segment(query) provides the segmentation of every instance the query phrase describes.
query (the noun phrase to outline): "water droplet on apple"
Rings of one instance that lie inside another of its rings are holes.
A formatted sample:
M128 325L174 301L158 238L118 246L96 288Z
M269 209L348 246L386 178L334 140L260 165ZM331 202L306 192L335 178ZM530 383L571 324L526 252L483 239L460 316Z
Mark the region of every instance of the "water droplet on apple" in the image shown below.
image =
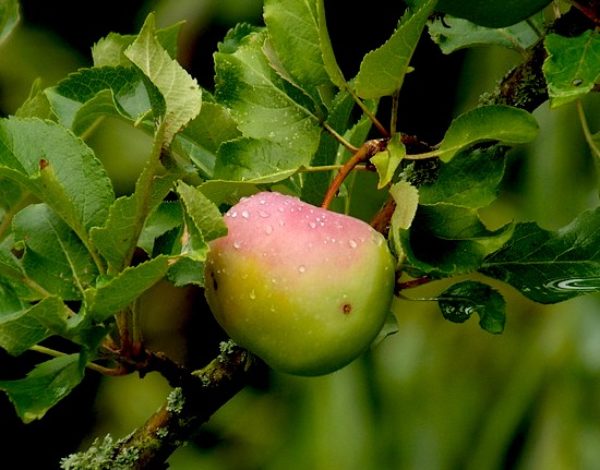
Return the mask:
M306 266L302 265L301 264L298 268L298 270L301 274L302 273L306 272Z
M358 246L356 241L352 239L350 239L348 243L349 243L349 244L352 249L356 249L357 247Z
M249 219L250 215L249 211L245 210L243 212L242 210L241 216L245 219Z

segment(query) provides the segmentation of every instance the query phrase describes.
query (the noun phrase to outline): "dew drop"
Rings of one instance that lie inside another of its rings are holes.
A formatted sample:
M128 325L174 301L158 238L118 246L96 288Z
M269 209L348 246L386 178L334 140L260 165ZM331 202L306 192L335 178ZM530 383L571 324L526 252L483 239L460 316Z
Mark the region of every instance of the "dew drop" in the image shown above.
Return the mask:
M349 244L352 249L356 249L358 245L357 244L355 240L351 239L350 239L348 243L349 243Z
M249 219L250 215L250 214L247 210L243 210L245 211L242 211L241 216L246 219Z
M267 218L271 216L270 215L268 212L261 210L259 212L259 216L263 218Z
M228 214L230 216L228 217L235 218L236 218L238 214L237 215L237 211L234 211Z
M282 213L284 212L284 208L280 206L278 207L278 211Z
M312 229L316 228L316 223L312 222L310 222L309 225Z
M242 244L238 241L234 241L233 244L234 249L240 249L241 245Z
M254 290L254 289L250 292L249 297L251 300L255 300L256 298L256 294Z
M298 270L301 274L302 273L306 272L306 266L302 265L301 264L298 268Z
M265 199L260 199L259 202L260 205L265 205L266 203Z

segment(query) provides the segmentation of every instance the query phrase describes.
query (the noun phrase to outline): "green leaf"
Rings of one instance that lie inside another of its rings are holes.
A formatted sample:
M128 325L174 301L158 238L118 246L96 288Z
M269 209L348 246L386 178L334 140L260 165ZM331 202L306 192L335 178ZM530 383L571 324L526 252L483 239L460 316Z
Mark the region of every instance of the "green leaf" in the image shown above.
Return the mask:
M24 273L21 265L19 261L12 253L11 250L13 246L13 240L9 237L0 244L0 275L11 277L15 276L20 278Z
M22 241L26 247L22 260L23 267L29 278L33 280L49 292L67 300L81 300L84 289L92 283L97 274L96 266L85 246L73 231L45 204L37 204L29 206L17 213L13 220L15 241Z
M95 321L100 322L105 321L113 315L124 309L140 296L144 292L165 276L170 264L170 257L161 255L148 261L132 267L127 268L95 289L88 289L85 294L88 305L88 312Z
M64 335L67 328L67 313L66 308L62 301L55 297L47 297L34 305L27 308L23 305L18 309L11 312L0 311L0 347L4 348L11 355L18 356L44 339L52 335ZM0 305L5 304L6 300L2 300ZM0 284L0 292L2 292L2 284Z
M307 92L317 104L322 101L323 87L331 87L331 82L323 62L321 40L321 27L316 0L266 0L264 7L264 19L268 32L270 41L277 54L277 57L294 83Z
M109 213L103 226L94 228L90 233L91 238L100 253L104 256L113 272L118 272L125 266L127 255L131 252L131 248L137 245L140 232L145 221L141 221L139 227L135 217L138 212L138 204L147 204L147 210L151 213L162 201L169 191L175 178L174 174L168 173L162 177L155 177L150 201L141 201L138 193L128 196L123 196L115 200L109 209Z
M403 143L402 143L400 134L396 134L396 136L390 140L385 150L374 155L370 160L370 161L375 167L379 176L378 189L381 189L391 182L397 168L406 154L406 149Z
M410 70L409 63L428 19L434 8L436 0L428 0L423 2L414 10L410 10L402 17L396 30L384 45L377 49L368 53L362 60L359 72L355 79L355 91L361 98L377 98L391 95L401 88L406 74Z
M328 125L338 133L344 133L350 125L350 116L355 104L354 100L348 91L343 90L334 98L331 109L326 121ZM332 172L317 172L305 173L303 181L301 199L304 201L314 205L320 205L330 183L332 178ZM318 150L313 157L310 163L311 167L316 167L335 164L338 158L338 152L340 144L330 133L326 132L321 134L321 139Z
M22 310L26 306L14 290L9 284L5 283L0 280L0 321L5 316Z
M431 183L422 184L419 188L421 203L427 205L443 202L473 208L480 208L488 205L495 200L498 194L498 187L502 180L505 168L505 151L503 147L498 145L490 147L470 149L461 151L449 162L440 164L436 180Z
M557 107L580 98L591 91L600 78L600 35L598 31L587 30L578 37L565 37L555 34L550 34L546 36L544 44L548 54L543 65L543 71L548 87L551 107Z
M483 26L498 28L515 24L528 18L548 5L553 0L443 0L439 0L435 11L443 12L458 17L464 18Z
M138 37L124 52L125 56L129 59L143 72L162 94L166 105L166 113L164 117L164 142L168 145L176 134L190 121L199 114L202 103L202 92L197 82L174 60L168 54L156 37L154 15L150 14L147 18Z
M98 250L106 260L109 265L117 269L122 265L131 245L136 242L135 238L135 218L137 203L135 196L123 196L116 199L109 209L108 216L103 226L94 228L90 233L91 239Z
M56 86L48 88L45 92L54 113L62 125L72 129L76 134L80 135L88 129L101 115L114 115L135 121L151 111L151 101L139 71L133 68L120 66L84 69L70 75Z
M436 276L444 276L470 273L480 268L485 257L498 250L510 239L514 228L513 224L508 224L496 230L489 230L481 221L476 210L470 208L441 203L429 206L420 205L410 231L406 233L401 233L403 246L408 258L410 266L422 272Z
M453 285L444 291L439 297L438 303L441 311L445 319L457 323L462 323L469 319L473 313L477 313L480 318L479 324L482 329L494 334L499 334L503 332L505 324L505 301L501 294L491 287L485 284L474 281L465 281Z
M42 85L42 80L38 77L32 84L30 92L27 98L15 113L15 116L21 118L36 117L36 118L52 120L53 118L49 103Z
M175 152L187 156L201 172L205 177L213 178L216 157L219 147L224 142L235 139L241 135L235 122L227 109L218 103L204 102L200 114L188 124L184 130L175 137L172 148Z
M167 278L177 287L183 287L189 285L194 285L200 287L204 287L204 263L192 257L182 256L177 263L170 268L167 274Z
M450 54L460 49L481 46L496 45L519 51L523 51L534 44L539 38L536 32L529 23L524 21L504 28L489 28L478 25L467 20L446 15L443 19L439 18L430 22L428 27L431 38L440 48L444 54Z
M122 35L117 33L111 32L106 37L99 40L92 48L92 55L95 67L113 66L112 67L122 66L131 67L131 61L125 56L124 51L134 42L137 37L136 35ZM177 42L179 34L184 22L179 22L171 26L156 31L156 37L161 46L165 49L171 58L175 59L177 56Z
M229 107L238 127L244 136L278 146L287 153L287 158L296 162L308 163L318 147L321 132L320 119L314 112L312 100L280 77L271 67L263 51L266 35L264 31L253 31L243 36L248 31L238 28L230 32L215 55L216 87L216 96L219 101ZM215 167L215 179L218 171Z
M183 215L181 205L176 201L163 201L150 215L146 221L145 225L138 242L138 246L152 256L154 246L156 239L173 229L180 227L183 223Z
M73 229L86 245L88 240L87 231L92 227L103 224L114 197L111 183L104 169L90 148L64 128L54 123L31 119L10 118L0 121L0 177L7 177L17 181L46 203Z
M327 23L325 13L324 0L316 0L319 30L319 35L322 57L324 66L331 80L338 88L343 89L347 87L347 84L342 72L336 60L328 32Z
M511 284L527 297L539 303L554 303L570 299L579 295L600 291L600 207L594 210L584 212L569 225L557 231L549 231L541 228L534 223L526 223L518 224L511 239L498 251L485 259L481 269L484 274Z
M18 0L0 0L0 43L2 43L10 34L19 21L20 17Z
M55 358L37 365L25 378L12 381L0 381L0 390L5 391L23 422L28 423L36 419L42 418L48 410L71 392L73 388L79 384L83 378L83 365L79 354L72 354L66 356Z
M217 206L224 204L228 206L231 206L237 203L241 198L250 196L260 191L259 187L254 183L230 181L210 180L201 184L198 189Z
M4 178L6 179L0 179L0 207L8 211L12 208L18 205L23 199L27 192L22 190L21 186L13 180Z
M219 150L214 172L214 179L228 181L243 181L253 183L270 183L283 180L294 174L300 167L308 165L310 161L310 154L290 154L288 146L267 140L260 140L248 138L239 138L222 144Z
M196 227L202 234L204 241L208 242L215 239L227 235L227 227L217 206L198 189L185 183L180 181L176 188L177 192L180 196L187 214Z
M518 144L530 142L536 137L539 127L534 117L526 111L512 107L500 105L492 105L476 108L458 116L451 124L439 146L438 154L442 161L449 162L461 149L479 142L492 141L498 141L509 144Z
M399 265L403 264L405 257L405 253L402 244L402 233L407 233L411 226L417 212L419 200L419 191L409 183L401 180L390 188L390 194L393 198L396 205L391 220L389 237Z
M181 243L179 248L180 254L177 263L170 267L167 277L174 285L179 287L192 284L204 287L204 264L208 251L208 246L203 234L198 228L196 224L187 213L184 216L185 221L182 234L180 238Z

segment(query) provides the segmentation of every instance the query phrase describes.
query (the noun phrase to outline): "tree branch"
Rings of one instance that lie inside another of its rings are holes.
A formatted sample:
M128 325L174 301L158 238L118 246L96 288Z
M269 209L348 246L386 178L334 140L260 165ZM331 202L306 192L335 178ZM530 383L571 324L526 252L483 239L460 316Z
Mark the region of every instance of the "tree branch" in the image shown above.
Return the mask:
M259 361L247 351L231 343L222 343L221 354L202 370L192 373L172 361L162 354L149 354L143 362L135 366L142 374L155 370L163 374L174 388L163 406L147 420L145 424L129 435L115 442L109 435L101 441L96 441L87 451L71 455L62 460L61 468L71 470L80 470L92 468L103 469L167 469L165 462L172 453L193 435L204 422L247 384Z

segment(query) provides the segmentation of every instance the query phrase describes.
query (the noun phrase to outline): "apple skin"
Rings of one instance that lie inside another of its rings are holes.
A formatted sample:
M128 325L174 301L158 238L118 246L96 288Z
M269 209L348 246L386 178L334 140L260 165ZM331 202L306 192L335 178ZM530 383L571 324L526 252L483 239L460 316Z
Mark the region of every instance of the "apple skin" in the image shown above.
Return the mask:
M393 260L384 237L363 221L304 203L297 198L273 192L263 192L241 200L225 214L228 235L211 242L205 272L206 298L217 321L234 341L257 355L275 370L300 375L322 375L341 368L365 351L380 330L389 311L395 278Z

